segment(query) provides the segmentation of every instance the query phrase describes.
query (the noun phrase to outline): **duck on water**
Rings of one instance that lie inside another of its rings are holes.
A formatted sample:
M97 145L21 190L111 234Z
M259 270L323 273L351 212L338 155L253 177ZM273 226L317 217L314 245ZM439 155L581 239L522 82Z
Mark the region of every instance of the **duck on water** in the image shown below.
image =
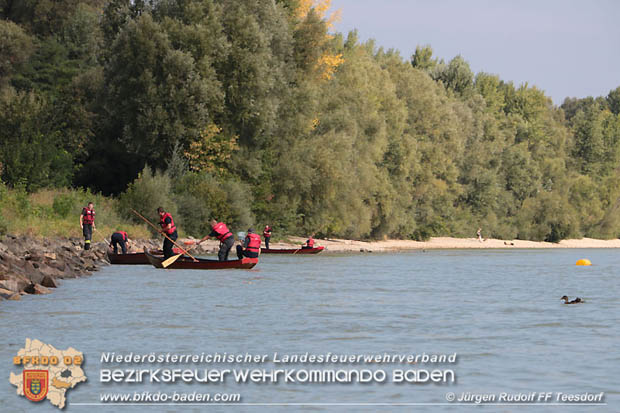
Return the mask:
M581 298L577 297L574 300L570 301L569 302L569 298L565 295L560 299L565 301L564 304L573 304L584 303L584 302Z

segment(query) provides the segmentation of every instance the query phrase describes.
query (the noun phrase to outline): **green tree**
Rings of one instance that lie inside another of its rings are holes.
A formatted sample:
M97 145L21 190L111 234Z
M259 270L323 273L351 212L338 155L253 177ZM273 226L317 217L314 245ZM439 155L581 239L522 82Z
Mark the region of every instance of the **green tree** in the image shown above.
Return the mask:
M608 96L606 98L608 104L610 109L613 114L618 115L620 114L620 87L617 87L617 88L609 92Z
M424 46L417 45L414 55L412 55L411 59L411 63L413 67L427 72L427 73L431 73L438 63L437 59L432 59L433 52L432 48L428 45Z
M16 92L9 88L0 93L0 144L0 162L2 166L1 177L3 181L10 185L24 185L29 192L47 186L60 187L69 185L72 173L72 156L59 145L60 139L59 133L52 128L49 121L50 108L45 100L33 93Z
M447 89L451 90L460 95L464 95L470 91L474 84L474 76L470 68L468 63L464 60L462 56L458 55L450 61L448 65L438 65L433 72L433 77L443 83Z
M6 85L11 76L20 70L20 66L27 61L34 48L32 39L19 25L7 20L0 20L0 88Z
M184 145L198 138L201 130L211 120L207 103L211 100L211 93L196 69L194 59L187 53L172 48L169 38L158 23L153 20L149 13L145 13L127 24L114 43L112 56L104 71L107 88L106 110L111 118L110 123L114 128L113 134L120 137L121 142L140 159L145 159L153 165L162 165L177 141Z
M128 186L126 191L120 195L118 207L121 215L138 223L144 222L131 211L136 210L152 222L156 223L159 222L159 217L156 211L157 207L163 207L166 211L171 213L173 217L177 215L177 206L173 199L173 184L168 174L153 172L147 165L134 181Z

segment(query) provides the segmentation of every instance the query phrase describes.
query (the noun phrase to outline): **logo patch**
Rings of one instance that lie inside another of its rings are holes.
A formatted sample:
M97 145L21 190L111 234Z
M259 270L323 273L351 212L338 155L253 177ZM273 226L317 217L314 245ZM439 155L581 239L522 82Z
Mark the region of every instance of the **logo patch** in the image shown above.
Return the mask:
M48 370L23 370L23 389L25 397L32 401L37 402L45 399L48 392L49 374Z

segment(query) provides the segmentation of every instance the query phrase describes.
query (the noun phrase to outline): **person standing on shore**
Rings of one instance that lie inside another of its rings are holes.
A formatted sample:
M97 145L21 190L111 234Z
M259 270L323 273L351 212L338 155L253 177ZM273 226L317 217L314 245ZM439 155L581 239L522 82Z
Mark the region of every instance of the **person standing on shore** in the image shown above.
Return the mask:
M220 242L220 248L218 253L218 257L219 261L227 261L230 250L234 244L234 237L225 224L214 219L210 222L212 229L211 233L202 238L198 243L199 244L208 239L212 237L217 238Z
M261 240L260 236L257 234L255 234L253 228L249 228L246 235L243 246L237 245L236 251L239 259L241 260L244 256L250 258L258 258L260 252Z
M481 231L481 227L479 227L477 231L477 237L479 242L483 242L482 234Z
M263 232L263 235L265 243L267 249L269 249L269 245L270 239L272 232L271 227L268 225L266 225Z
M118 254L118 247L120 244L122 254L126 254L129 247L130 249L130 241L126 232L120 230L112 234L111 239L111 247L113 248L114 254Z
M96 227L95 226L95 214L94 205L92 202L88 202L87 207L84 207L80 215L80 225L82 229L84 238L84 250L89 250L91 245L92 235L93 231Z
M173 252L173 242L170 240L176 241L178 237L177 231L172 217L170 213L166 212L163 207L159 207L157 211L160 217L160 223L161 228L160 232L168 236L164 238L163 244L164 260L174 255Z

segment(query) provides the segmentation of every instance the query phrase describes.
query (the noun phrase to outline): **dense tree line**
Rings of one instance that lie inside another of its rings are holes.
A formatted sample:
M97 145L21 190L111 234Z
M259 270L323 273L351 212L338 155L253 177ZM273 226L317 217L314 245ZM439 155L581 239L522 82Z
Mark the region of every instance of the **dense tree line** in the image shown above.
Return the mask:
M620 86L604 97L566 100L559 108L537 87L517 86L489 73L474 73L461 55L447 62L435 58L430 46L419 46L410 59L358 39L355 32L331 35L327 1L303 0L151 0L60 0L22 1L0 0L0 167L3 182L32 191L45 187L76 186L119 196L121 212L162 203L175 212L187 233L204 236L206 220L213 215L236 226L269 223L278 231L358 238L400 237L422 239L437 235L472 236L480 225L488 236L556 241L570 236L616 237L620 236Z

